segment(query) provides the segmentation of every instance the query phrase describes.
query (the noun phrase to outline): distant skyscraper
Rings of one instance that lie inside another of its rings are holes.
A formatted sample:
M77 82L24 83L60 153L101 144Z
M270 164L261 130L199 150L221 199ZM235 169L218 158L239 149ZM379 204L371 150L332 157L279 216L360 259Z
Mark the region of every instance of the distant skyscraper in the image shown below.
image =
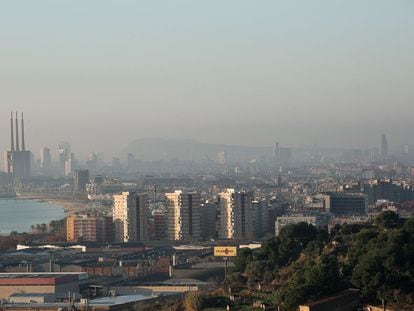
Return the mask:
M249 239L253 238L252 196L250 192L241 191L237 192L233 189L228 189L224 192L220 193L218 197L220 210L220 238L225 239Z
M69 177L73 175L75 167L75 160L74 153L71 153L67 159L66 158L65 165L65 176Z
M115 238L117 242L125 242L144 241L148 239L148 196L145 194L137 194L133 192L122 192L121 194L112 196L114 200L113 211L113 217L115 228Z
M71 154L71 149L69 143L65 142L61 142L59 145L58 150L59 164L60 174L65 175L66 175L66 163Z
M173 193L166 193L167 206L168 238L171 240L200 240L200 194L197 192L185 192L177 190Z
M11 125L11 147L9 151L5 152L5 172L10 174L16 179L28 179L31 175L31 165L32 159L31 152L26 150L25 145L24 123L23 112L21 115L21 146L19 140L19 129L17 113L16 111L15 118L15 127L16 133L14 136L13 117L13 113L11 113L10 125Z
M40 167L43 169L50 169L52 165L51 154L50 149L46 147L42 147L40 151Z
M286 168L290 168L292 164L292 149L289 147L280 147L279 143L275 141L273 149L273 155L275 163L276 169L277 169L281 170Z
M220 151L217 155L217 159L219 164L223 165L227 164L227 155L226 151Z
M385 134L382 134L381 138L380 149L380 154L382 159L386 159L388 156L388 148L387 139Z
M76 170L74 180L74 190L77 192L86 192L86 186L89 182L89 170Z

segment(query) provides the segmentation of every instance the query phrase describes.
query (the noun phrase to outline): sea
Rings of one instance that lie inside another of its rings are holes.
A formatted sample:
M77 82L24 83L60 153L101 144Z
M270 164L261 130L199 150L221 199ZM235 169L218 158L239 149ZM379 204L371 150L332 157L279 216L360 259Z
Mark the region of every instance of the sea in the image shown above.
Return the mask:
M0 235L8 235L11 231L16 231L20 233L25 232L31 232L31 226L33 225L45 223L46 224L53 220L58 220L65 217L65 213L62 207L41 201L17 199L0 199Z

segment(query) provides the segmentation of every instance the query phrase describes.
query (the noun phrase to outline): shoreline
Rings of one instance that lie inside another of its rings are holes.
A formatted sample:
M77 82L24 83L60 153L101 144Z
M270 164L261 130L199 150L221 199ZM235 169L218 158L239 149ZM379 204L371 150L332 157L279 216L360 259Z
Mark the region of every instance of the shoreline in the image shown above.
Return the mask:
M67 199L53 198L45 196L44 196L22 195L21 196L17 196L16 199L21 200L31 200L39 202L44 202L49 204L52 205L61 207L64 211L65 215L65 217L69 214L77 212L79 212L85 209L86 204L85 202L70 200L72 199Z
M0 237L4 237L11 236L11 232L15 231L19 234L32 234L31 226L33 226L44 223L47 225L52 221L60 221L67 217L68 213L75 210L79 208L84 205L77 202L68 202L67 200L53 199L43 197L25 196L18 197L12 198L4 198L4 200L17 201L31 201L35 203L42 203L48 205L51 213L54 211L59 211L60 216L57 216L53 219L47 220L42 217L44 220L40 220L33 219L25 224L25 228L19 228L13 229L5 224L1 224L7 227L0 228ZM48 212L46 215L50 215ZM45 217L48 218L48 216Z

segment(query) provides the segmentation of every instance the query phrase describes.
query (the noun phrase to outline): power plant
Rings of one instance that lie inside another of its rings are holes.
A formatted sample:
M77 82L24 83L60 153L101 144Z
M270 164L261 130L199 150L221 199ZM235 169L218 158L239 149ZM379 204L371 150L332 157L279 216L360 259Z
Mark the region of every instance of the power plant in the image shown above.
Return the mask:
M13 112L11 112L10 123L11 142L10 146L10 150L5 152L5 169L6 173L11 174L14 179L23 180L31 177L31 152L25 149L24 119L22 112L21 114L21 146L19 140L19 127L18 112L15 113L15 123L13 117ZM14 133L14 124L15 126L15 136Z

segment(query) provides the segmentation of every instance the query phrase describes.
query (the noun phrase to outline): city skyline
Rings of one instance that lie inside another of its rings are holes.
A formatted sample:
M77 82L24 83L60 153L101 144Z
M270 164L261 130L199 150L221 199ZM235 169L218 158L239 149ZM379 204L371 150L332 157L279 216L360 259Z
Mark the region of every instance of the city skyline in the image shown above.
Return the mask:
M86 161L92 155L100 154L110 156L105 160L110 161L114 157L125 156L126 150L131 149L134 144L141 142L157 143L162 145L164 142L168 145L172 143L185 144L185 143L192 144L206 145L227 147L231 148L235 147L258 148L266 149L273 148L272 154L274 151L275 145L280 143L277 141L272 142L273 146L269 145L246 144L226 143L204 142L196 139L174 138L169 139L156 137L148 138L135 139L118 149L110 149L105 152L94 147L94 145L89 145L87 149L77 146L75 146L77 156L81 156L76 160ZM306 144L300 145L284 144L284 147L301 149L305 148L348 150L358 149L362 150L377 149L382 157L382 149L384 138L389 136L382 132L379 137L381 142L379 144L371 143L367 145L355 146L348 146L316 145ZM34 159L42 161L42 154L46 148L50 154L50 161L57 162L61 161L62 144L68 145L69 151L69 156L75 157L75 153L70 153L70 143L61 139L56 145L51 144L46 142L38 148L33 148L29 146L33 155ZM20 145L19 140L19 136L17 124L18 120L17 114L21 113L22 139L22 151L25 147L25 139L23 120L23 112L11 111L10 125L8 131L12 138L10 142L10 135L9 138L9 146L4 148L4 150L14 150L16 145L17 152ZM401 151L408 153L414 147L410 144L406 143L399 145L393 143L390 148L387 146L391 153L399 154ZM270 155L269 150L262 154L263 156ZM15 122L12 120L15 114ZM226 152L224 148L221 152Z
M317 1L313 3L266 1L257 6L245 1L211 2L207 4L196 4L189 1L173 1L165 4L131 2L120 4L92 1L80 6L73 2L64 2L57 6L52 0L26 4L24 11L18 3L7 2L0 13L2 42L0 84L2 99L0 115L6 115L12 110L25 111L31 151L47 146L51 149L61 141L68 141L77 148L76 154L88 154L88 145L109 155L112 150L119 150L134 139L153 137L194 139L204 142L243 145L270 145L276 140L292 146L313 145L333 147L348 147L377 146L378 136L385 132L394 148L410 143L410 134L414 129L410 117L413 112L412 76L414 47L411 39L414 31L412 13L414 8L411 2L402 0L391 3L379 0L363 2ZM5 123L0 134L0 146L3 151L9 143ZM170 116L180 114L179 122Z
M37 1L4 1L0 11L0 150L3 156L0 171L0 310L162 310L276 310L280 311L325 310L414 310L414 124L412 118L414 111L414 2L410 0L367 0L263 1L230 0L104 1L43 0Z

